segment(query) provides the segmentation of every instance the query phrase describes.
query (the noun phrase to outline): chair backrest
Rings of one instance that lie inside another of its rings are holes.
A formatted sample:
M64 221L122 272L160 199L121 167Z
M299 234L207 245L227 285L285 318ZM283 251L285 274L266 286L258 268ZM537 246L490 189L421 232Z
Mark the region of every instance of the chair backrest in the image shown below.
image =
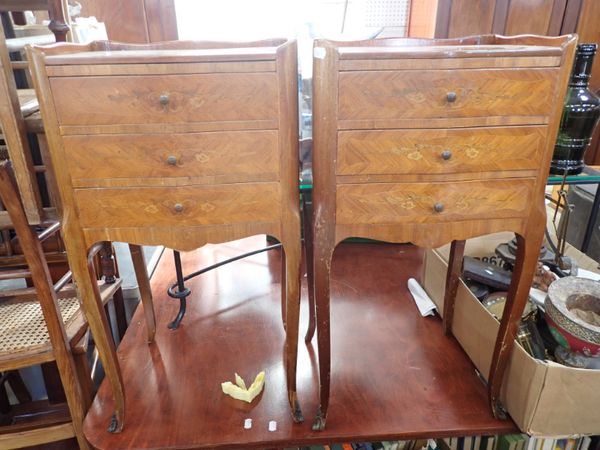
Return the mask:
M31 227L28 222L18 190L10 161L1 161L0 166L0 197L10 217L16 232L32 278L48 330L51 343L53 347L58 367L62 378L64 373L75 373L74 365L70 370L64 371L65 366L73 364L70 354L70 347L62 320L56 295L41 245L37 235ZM79 385L76 379L63 380L63 386L67 380L69 385L74 387Z
M26 134L25 122L21 110L17 90L7 47L3 28L0 25L0 125L8 150L9 157L13 162L20 191L29 223L41 223L43 215L41 199L35 175L31 152Z

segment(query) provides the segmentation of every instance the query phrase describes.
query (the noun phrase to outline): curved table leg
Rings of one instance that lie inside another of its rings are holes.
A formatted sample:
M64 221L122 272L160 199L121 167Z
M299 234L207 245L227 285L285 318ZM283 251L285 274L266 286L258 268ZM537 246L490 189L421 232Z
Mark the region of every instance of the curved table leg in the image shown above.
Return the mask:
M517 234L517 250L515 266L495 346L490 370L488 387L489 400L495 416L499 418L505 418L506 414L500 402L500 392L505 371L514 345L514 341L529 294L537 264L543 237L543 227L523 236Z
M294 422L303 422L304 419L301 410L297 397L296 377L298 345L300 303L301 248L300 236L298 225L298 232L289 234L297 234L297 236L286 236L282 241L282 258L285 262L285 286L282 282L282 290L285 296L285 316L286 332L285 359L288 395L288 398L292 412Z
M281 307L282 321L284 330L287 330L287 278L288 273L287 258L287 252L282 244L281 257L281 270L280 274L281 294Z
M334 249L325 245L327 240L316 240L322 244L314 248L314 270L317 332L319 369L320 393L320 402L312 428L315 431L322 431L325 427L327 414L329 403L330 387L331 365L330 320L330 279L331 261Z
M446 335L450 335L452 326L455 302L457 290L462 269L462 264L465 246L465 240L454 240L451 244L448 269L447 273L444 298L443 330Z
M314 266L313 243L312 198L311 193L303 193L303 202L302 207L304 227L304 239L305 261L307 277L308 297L308 304L309 324L305 336L305 342L310 342L314 335L316 328L315 306L314 283Z
M129 247L140 293L141 300L143 305L147 328L147 337L148 343L152 343L154 340L156 328L156 323L151 288L141 245L129 244Z

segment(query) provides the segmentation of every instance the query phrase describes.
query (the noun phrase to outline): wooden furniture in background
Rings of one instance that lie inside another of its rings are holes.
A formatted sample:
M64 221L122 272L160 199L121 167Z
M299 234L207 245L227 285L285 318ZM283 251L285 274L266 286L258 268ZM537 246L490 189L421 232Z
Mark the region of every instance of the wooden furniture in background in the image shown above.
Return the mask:
M60 416L53 413L46 417L42 411L37 410L33 421L17 421L11 425L0 428L0 447L11 448L60 440L75 436L81 449L88 448L82 429L84 416L91 402L92 388L85 352L77 351L78 347L87 348L87 324L80 308L80 302L73 286L68 284L72 274L67 274L53 285L40 241L49 235L49 231L37 237L28 223L15 181L10 162L4 160L0 165L0 196L14 225L23 252L28 263L28 269L19 276L32 278L34 287L15 291L3 291L0 300L0 309L3 325L0 340L0 371L4 372L32 365L56 361L68 408ZM120 287L121 281L110 284L103 283L99 288L101 302L105 303Z
M484 1L474 0L438 0L438 4L435 37L439 38L468 36L468 35L489 33L509 35L532 34L556 36L560 34L567 6L567 0L488 0ZM574 7L573 3L570 8Z
M410 13L409 22L408 37L429 38L434 37L436 21L436 13L438 4L438 0L421 0L417 1L412 1L410 5Z
M61 216L70 265L83 297L86 313L115 397L115 415L111 431L120 431L123 425L125 398L119 366L94 283L91 282L86 262L89 249L98 241L120 241L138 245L162 245L187 252L207 243L229 241L250 235L265 234L276 237L283 244L282 301L287 332L285 359L289 400L295 420L303 420L296 398L296 360L298 333L300 260L301 256L298 179L298 141L296 44L282 39L239 44L179 42L141 46L99 42L88 45L58 45L51 48L31 48L28 53L62 200ZM148 326L148 339L152 342L155 331L152 298L142 295ZM137 283L148 286L147 277Z
M77 0L82 6L81 14L85 17L94 16L100 21L105 23L109 40L131 43L145 43L178 40L175 6L175 0L129 0L125 2L118 0Z
M56 42L65 42L69 30L63 9L63 0L0 0L0 11L20 12L29 11L44 11L48 13L49 21L48 27L55 36Z
M312 429L323 430L328 410L331 371L329 298L331 261L336 244L349 237L361 237L393 242L410 242L430 248L452 241L453 255L448 276L444 314L445 330L450 332L455 289L460 269L464 239L503 230L515 231L518 239L517 260L489 374L489 401L497 417L503 412L498 398L503 376L522 311L527 300L544 233L545 218L544 189L576 43L575 36L555 38L534 37L506 38L489 35L450 41L391 39L344 43L316 40L314 50L314 164L314 270L321 392L321 404Z

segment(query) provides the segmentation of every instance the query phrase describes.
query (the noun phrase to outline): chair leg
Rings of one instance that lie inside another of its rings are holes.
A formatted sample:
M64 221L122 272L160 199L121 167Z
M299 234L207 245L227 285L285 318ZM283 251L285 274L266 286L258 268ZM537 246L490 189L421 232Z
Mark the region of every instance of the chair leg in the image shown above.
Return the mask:
M465 246L465 240L454 240L451 244L449 263L446 280L444 300L443 330L446 335L450 335L451 333L455 302L461 272Z
M47 363L41 364L41 368L49 403L63 403L66 399L64 390L56 362L52 361Z
M0 425L4 425L4 419L1 415L9 414L12 408L8 396L4 382L0 382ZM0 375L4 375L1 372Z
M282 240L282 257L285 253L285 284L282 284L282 291L284 291L286 308L285 307L286 340L285 349L286 371L288 394L288 398L292 412L294 422L303 422L303 418L300 406L297 397L296 376L298 347L299 325L300 299L301 255L301 246L299 233L299 229L297 235Z
M76 438L78 442L80 449L89 449L90 447L83 433L83 421L85 417L86 410L86 402L83 395L81 383L79 383L79 377L75 365L75 363L72 352L68 352L64 357L59 360L57 358L57 363L62 365L60 372L62 382L65 388L65 394L71 417Z
M89 326L108 381L112 389L115 410L108 428L109 432L121 432L124 425L125 401L124 385L114 343L106 315L103 308L99 290L95 277L95 272L93 256L88 255L85 273L79 263L81 259L73 254L71 266L82 299L84 303Z
M120 342L123 338L127 328L127 320L126 315L125 304L122 290L120 287L114 294L112 300L115 312L115 317L117 328L117 333L119 337Z
M73 347L72 352L78 379L81 387L82 395L83 410L87 412L91 406L94 395L95 395L91 373L91 369L88 360L87 353L89 337L89 332L86 332L77 344Z
M529 293L535 272L543 238L543 229L523 235L517 234L517 251L515 265L495 346L490 370L488 386L489 400L495 416L499 418L505 418L506 416L499 397L503 379L514 344L514 340Z
M8 382L15 396L20 403L26 403L32 401L32 397L19 372L20 371L15 370L9 372L7 376Z
M117 270L112 243L107 241L103 243L102 247L99 253L101 273L104 278L105 283L110 284L116 282ZM117 329L118 341L121 341L125 333L127 327L127 323L123 295L121 289L118 289L115 293L112 300L115 313L115 318Z
M315 431L323 430L325 427L329 403L331 368L330 316L330 279L331 263L333 252L333 248L325 245L320 245L314 248L314 274L316 309L317 337L318 347L320 391L320 404L312 428ZM327 240L316 240L323 244L327 243Z
M154 311L152 295L149 279L143 254L142 247L138 245L130 244L129 246L140 293L147 325L147 337L148 343L152 343L154 340L156 329L156 321Z

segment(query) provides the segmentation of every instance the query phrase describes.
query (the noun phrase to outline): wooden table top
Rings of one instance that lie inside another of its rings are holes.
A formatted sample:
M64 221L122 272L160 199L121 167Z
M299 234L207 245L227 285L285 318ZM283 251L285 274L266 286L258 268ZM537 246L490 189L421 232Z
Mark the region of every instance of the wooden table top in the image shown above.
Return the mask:
M512 421L495 421L487 403L485 386L476 375L475 368L453 337L443 336L440 317L421 318L405 287L408 277L421 275L422 251L411 245L343 244L335 252L332 273L332 399L326 431L312 432L310 426L318 401L316 339L308 345L299 342L298 393L306 422L294 425L287 402L283 361L284 334L280 309L280 256L278 251L263 253L225 266L189 281L188 313L178 331L167 330L167 324L177 313L177 302L167 296L166 288L176 279L171 252L165 252L152 280L157 318L156 343L148 347L142 311L139 307L118 351L125 381L127 407L124 431L113 435L106 431L113 408L107 384L103 383L85 422L85 433L91 444L100 449L141 448L269 448L324 443L508 433L517 431ZM259 236L225 244L208 246L182 255L185 274L238 254L265 246L265 238ZM234 400L221 393L220 383L234 378L235 371L250 382L261 369L266 371L265 391L250 404ZM303 279L301 337L306 330L307 294ZM253 418L252 430L243 429L244 419ZM277 420L277 431L268 432L268 422Z

